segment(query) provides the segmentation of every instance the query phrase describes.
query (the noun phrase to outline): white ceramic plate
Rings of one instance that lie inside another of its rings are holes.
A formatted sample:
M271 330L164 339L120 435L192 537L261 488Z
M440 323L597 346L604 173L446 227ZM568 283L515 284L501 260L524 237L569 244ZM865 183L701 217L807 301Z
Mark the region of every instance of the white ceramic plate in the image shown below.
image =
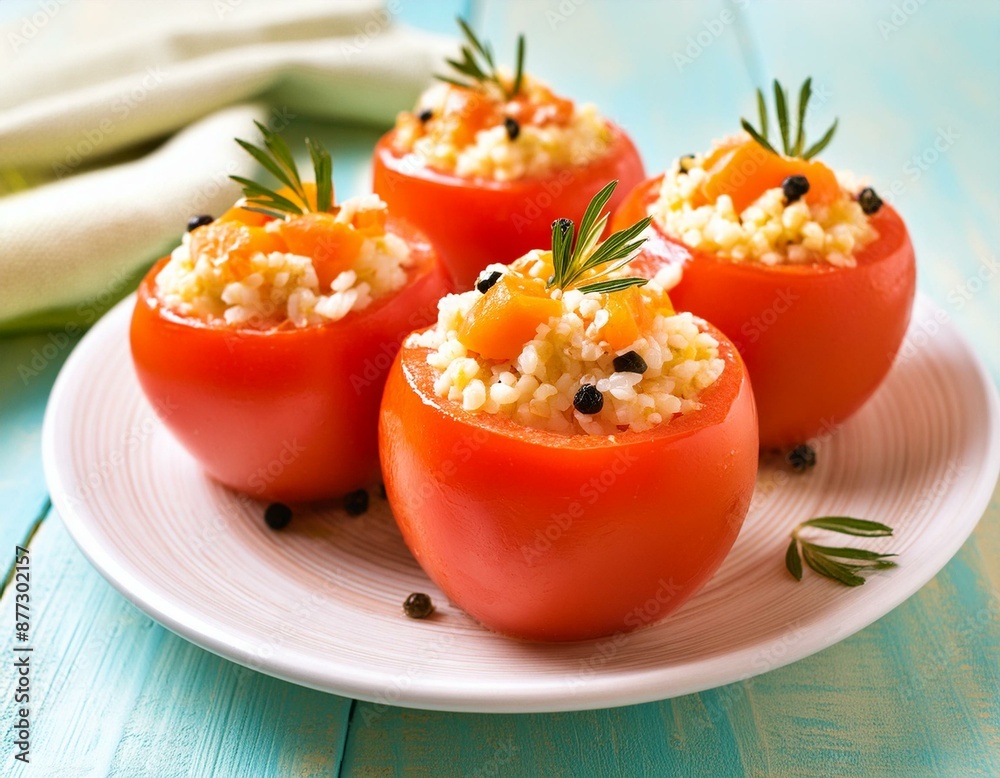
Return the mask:
M685 694L743 679L805 657L851 635L894 608L932 578L958 550L979 520L992 493L1000 464L1000 428L995 388L968 345L930 302L919 300L907 344L884 386L854 419L818 444L819 465L807 475L795 476L776 464L763 466L750 516L732 552L715 578L676 614L661 624L626 636L570 645L525 644L490 634L453 606L426 578L404 546L385 502L373 495L371 511L354 519L335 508L299 516L283 532L268 531L262 520L263 505L212 483L156 420L135 379L126 340L132 299L117 306L86 336L67 362L53 390L44 425L44 466L54 503L81 550L114 586L157 621L200 646L239 663L303 685L369 701L432 709L508 712L572 710L623 705ZM900 568L873 575L865 586L853 590L810 573L798 584L784 570L783 557L791 527L805 518L832 513L874 519L896 527L896 537L869 542L870 547L899 551ZM400 603L411 591L427 591L439 606L436 618L418 622L403 617Z

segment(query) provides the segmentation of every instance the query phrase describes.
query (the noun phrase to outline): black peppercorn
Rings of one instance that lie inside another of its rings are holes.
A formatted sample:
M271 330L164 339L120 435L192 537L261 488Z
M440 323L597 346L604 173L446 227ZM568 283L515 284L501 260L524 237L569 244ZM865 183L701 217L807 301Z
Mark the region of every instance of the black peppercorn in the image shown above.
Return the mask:
M365 489L359 489L348 494L344 498L344 510L351 516L358 516L366 512L369 506L369 495Z
M433 110L428 108L421 111L417 116L417 117L421 123L425 123L430 120L433 116Z
M489 275L480 277L476 283L476 288L479 292L484 294L502 277L502 273L498 271L492 271Z
M807 444L800 444L793 448L786 456L786 460L796 472L803 472L815 466L817 460L815 450Z
M603 394L592 384L585 384L580 386L574 397L573 403L576 410L583 414L590 415L597 414L602 410L604 402Z
M859 192L858 197L858 201L863 211L867 215L871 215L879 211L883 204L883 201L871 187L866 187Z
M430 597L423 593L411 593L403 604L403 609L406 616L415 619L422 619L431 615L435 609L432 601Z
M622 355L615 357L613 361L613 367L616 372L628 372L642 374L649 368L644 359L636 351L630 351Z
M199 227L212 223L215 219L211 215L205 214L193 216L187 221L187 232L191 232Z
M504 120L504 125L509 139L512 141L516 140L520 133L520 125L516 120L511 117L506 117Z
M282 503L272 503L267 506L264 515L264 519L267 526L273 530L279 530L284 528L290 523L292 516L292 511L288 506Z
M782 186L783 193L787 204L796 202L809 191L810 187L808 180L805 176L799 175L793 175L784 179Z

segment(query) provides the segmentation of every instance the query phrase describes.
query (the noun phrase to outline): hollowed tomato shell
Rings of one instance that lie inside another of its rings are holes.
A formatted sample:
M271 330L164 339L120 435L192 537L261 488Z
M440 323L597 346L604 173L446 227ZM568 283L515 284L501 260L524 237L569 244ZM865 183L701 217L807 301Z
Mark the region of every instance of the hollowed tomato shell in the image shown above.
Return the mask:
M612 210L620 203L628 191L644 179L645 173L638 151L623 130L611 123L612 140L608 153L586 165L562 169L547 176L504 182L481 178L465 178L428 169L393 151L394 130L382 137L375 148L373 189L388 205L391 212L405 218L425 232L440 253L460 292L471 288L481 270L489 263L509 263L531 250L548 246L551 241L551 222L558 218L580 219L594 194L613 179L620 182L608 205Z
M140 284L130 332L133 361L142 389L163 423L213 478L230 487L262 499L296 502L330 498L370 484L379 478L377 435L379 402L388 370L406 333L436 320L436 303L451 287L446 272L426 240L407 226L390 220L390 230L407 239L415 259L407 286L338 321L302 328L258 329L218 326L175 314L163 307L155 294L155 277L168 258L158 261Z
M682 263L684 276L669 295L679 310L689 310L713 323L731 338L743 356L753 384L759 417L761 446L781 449L830 433L862 406L885 378L900 347L910 319L916 284L915 255L906 227L896 211L886 204L870 220L880 237L856 253L857 267L843 268L823 264L766 266L754 263L735 263L709 253L692 249L653 225L653 233L632 269L649 276L664 264ZM648 180L631 192L613 219L616 230L645 216L658 195L662 176Z
M621 433L612 437L568 436L525 428L502 416L462 411L461 405L434 395L434 372L426 363L427 349L403 348L390 373L382 405L380 445L387 495L404 539L423 569L452 601L490 629L512 637L544 641L567 641L619 634L660 620L678 608L713 575L731 548L745 518L754 488L758 455L756 419L750 386L737 351L723 338L720 352L726 363L722 377L701 395L703 407L642 433Z

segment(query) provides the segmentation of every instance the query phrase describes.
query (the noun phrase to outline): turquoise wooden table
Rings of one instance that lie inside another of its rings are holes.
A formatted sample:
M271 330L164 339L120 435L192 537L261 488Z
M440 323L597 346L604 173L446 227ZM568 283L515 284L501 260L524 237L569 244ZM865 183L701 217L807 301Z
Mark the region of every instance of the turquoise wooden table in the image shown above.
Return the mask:
M864 631L808 659L739 684L676 699L619 709L552 715L470 715L387 708L315 692L239 668L176 637L134 608L88 565L50 508L39 455L40 422L50 387L74 340L45 331L0 340L0 534L8 579L16 543L31 548L33 569L33 764L26 768L11 759L14 672L5 667L0 707L0 774L69 776L472 775L675 775L1000 776L1000 504L996 494L976 533L952 562L914 597ZM819 96L813 127L842 122L828 156L835 165L865 171L908 219L918 256L920 285L978 347L995 380L1000 377L998 273L1000 256L1000 109L1000 3L911 1L811 3L773 1L641 2L566 0L422 3L400 0L394 4L406 22L450 33L455 10L468 14L502 51L511 51L517 31L527 33L530 68L567 94L594 101L632 132L651 171L727 132L752 108L752 88L777 76L792 84L811 74ZM292 134L320 133L336 147L338 191L360 190L375 129L316 128L299 121ZM12 589L7 586L0 610L6 647L13 629Z

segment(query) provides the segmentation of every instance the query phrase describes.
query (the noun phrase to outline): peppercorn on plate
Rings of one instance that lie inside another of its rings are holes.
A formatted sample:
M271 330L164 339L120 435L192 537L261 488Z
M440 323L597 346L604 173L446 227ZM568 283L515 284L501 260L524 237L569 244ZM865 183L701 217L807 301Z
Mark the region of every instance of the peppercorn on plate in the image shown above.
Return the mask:
M180 445L145 398L135 375L126 338L135 300L129 298L97 324L70 356L54 387L43 430L44 465L55 509L80 548L106 578L150 617L197 644L253 670L333 693L382 704L460 711L519 712L602 708L666 698L734 682L782 666L836 643L887 613L931 579L960 548L987 506L1000 465L1000 417L992 381L956 328L925 298L918 302L904 371L893 371L872 401L834 435L814 441L817 462L806 477L790 476L786 465L768 458L762 462L746 521L731 551L714 576L667 620L659 620L674 591L670 576L621 615L620 631L601 639L569 643L529 644L498 636L475 621L424 573L401 538L388 502L370 488L367 511L354 517L337 504L295 505L291 521L277 532L263 521L268 503L222 486ZM467 462L489 454L470 482L481 506L494 502L536 511L535 488L564 493L516 551L534 573L584 542L594 505L635 522L625 488L632 449L603 444L601 437L530 431L550 441L528 465L498 467L493 441L516 442L490 430L515 423L496 414L479 414L486 424L434 447L439 459L411 497L427 507ZM870 547L899 553L900 566L871 577L860 592L813 575L796 582L781 566L790 528L803 518L803 505L813 512L842 512L877 518L895 527L895 537L873 540ZM539 482L558 445L567 446L579 465L568 484ZM412 592L428 594L436 609L427 619L409 619L401 607ZM668 472L655 480L658 517L680 498ZM412 367L427 371L426 401L443 404L431 388L431 368L419 357ZM597 564L588 573L597 584L617 582L607 567ZM704 403L726 379L729 363L716 383L701 396ZM688 426L698 411L674 419ZM503 539L483 533L477 544ZM628 435L656 438L656 429ZM976 468L955 468L955 462L976 462ZM601 538L589 539L596 558Z

